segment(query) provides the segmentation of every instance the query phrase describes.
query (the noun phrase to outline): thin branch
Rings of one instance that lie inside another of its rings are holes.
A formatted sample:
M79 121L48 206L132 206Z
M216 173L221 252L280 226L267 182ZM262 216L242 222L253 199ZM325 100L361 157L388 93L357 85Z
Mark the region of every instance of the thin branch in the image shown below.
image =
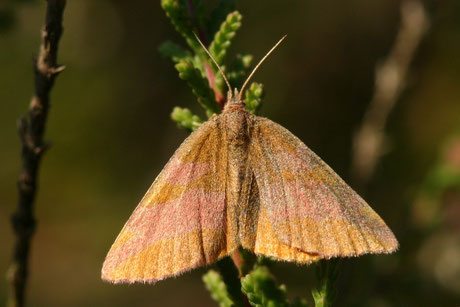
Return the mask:
M225 105L226 101L226 96L223 95L217 88L215 81L215 76L213 71L211 67L207 61L204 64L204 66L206 74L210 88L214 91L215 99L221 109L223 109Z
M25 294L28 272L28 261L30 250L31 239L35 231L36 223L34 215L34 204L36 193L38 172L41 158L48 145L43 139L49 108L49 97L55 78L65 67L57 65L58 44L62 33L62 18L66 0L47 0L45 23L42 32L42 41L38 57L34 61L35 83L35 91L30 103L28 113L18 121L18 131L22 144L22 167L18 181L18 189L19 195L17 209L13 214L11 221L13 230L16 237L14 246L13 259L8 271L8 279L10 290L8 301L8 306L20 307L25 305Z
M376 68L375 79L375 88L373 97L368 107L362 124L354 138L352 163L351 172L358 186L362 186L373 174L376 166L379 159L385 151L385 139L384 130L388 116L404 90L410 64L420 43L427 31L429 26L429 21L422 3L418 0L404 0L401 4L401 24L393 46L388 56L381 65Z

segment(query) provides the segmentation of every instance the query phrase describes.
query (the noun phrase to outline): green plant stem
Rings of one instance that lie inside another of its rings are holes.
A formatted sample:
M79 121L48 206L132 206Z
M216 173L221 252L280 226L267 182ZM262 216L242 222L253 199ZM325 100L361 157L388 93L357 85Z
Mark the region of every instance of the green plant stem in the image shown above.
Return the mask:
M318 284L316 288L312 290L312 294L315 302L316 307L332 307L337 293L335 288L335 284L338 277L340 264L339 259L321 260L316 266L316 270L317 282Z
M232 261L227 257L217 262L217 266L225 284L226 284L227 290L230 297L236 306L249 306L246 296L242 293L241 288L240 277L239 269L237 263L232 256Z

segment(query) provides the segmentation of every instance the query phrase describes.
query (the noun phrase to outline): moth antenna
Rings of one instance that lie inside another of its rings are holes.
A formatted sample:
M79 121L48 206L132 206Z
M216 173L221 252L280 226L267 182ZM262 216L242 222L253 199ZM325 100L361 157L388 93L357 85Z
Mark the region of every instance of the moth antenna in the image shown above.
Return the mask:
M229 91L231 92L231 88L230 84L227 79L223 71L220 66L208 50L201 41L198 36L194 31L193 33L199 43L211 59L215 64L220 72L227 86Z
M284 35L268 52L259 62L255 67L244 83L240 90L239 95L239 100L242 100L242 97L244 89L254 74L260 66L266 59L279 45L286 37L288 35Z

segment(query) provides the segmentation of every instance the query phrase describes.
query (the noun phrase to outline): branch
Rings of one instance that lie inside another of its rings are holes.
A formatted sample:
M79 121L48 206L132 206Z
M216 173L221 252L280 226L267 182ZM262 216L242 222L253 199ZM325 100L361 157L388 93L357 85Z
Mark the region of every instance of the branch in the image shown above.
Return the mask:
M11 289L8 301L8 306L16 306L20 307L25 305L25 293L28 270L28 261L31 239L35 231L36 223L34 216L34 204L36 193L38 172L41 158L48 146L43 140L47 116L49 109L49 95L56 76L65 68L57 65L57 57L58 45L62 32L62 17L66 0L48 0L44 27L42 31L42 41L38 57L34 61L35 83L35 91L30 103L28 113L18 121L18 131L22 144L22 167L18 181L18 188L19 196L17 210L13 213L11 223L16 239L14 245L13 259L8 271L8 281Z
M354 136L353 152L351 172L358 186L363 184L372 176L378 161L385 149L385 141L384 128L389 114L396 103L399 99L404 88L408 73L409 66L420 43L428 29L429 21L422 3L418 0L404 0L401 4L401 24L393 46L388 56L381 65L376 68L375 79L375 88L373 97L368 107L362 125Z

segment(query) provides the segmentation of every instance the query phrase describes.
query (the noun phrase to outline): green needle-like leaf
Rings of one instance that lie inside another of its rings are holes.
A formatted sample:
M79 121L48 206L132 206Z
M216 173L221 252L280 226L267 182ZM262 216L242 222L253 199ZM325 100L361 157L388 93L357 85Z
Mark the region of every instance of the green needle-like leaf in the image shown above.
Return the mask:
M229 295L225 282L223 280L221 275L217 272L213 270L209 270L202 278L206 288L210 293L212 298L217 302L218 302L220 307L229 307L236 306L232 300Z
M226 75L228 79L230 84L235 88L240 88L245 80L248 76L253 56L248 54L237 54L234 61L230 67L229 71Z
M185 108L175 107L171 113L171 117L173 121L177 122L178 126L182 128L184 128L190 131L193 131L200 127L203 121L196 115L193 114L189 109Z
M221 67L226 74L226 76L232 88L240 88L247 77L249 73L249 70L251 66L251 62L254 56L247 54L237 54L234 61L230 67L229 72L226 72L226 67L222 65ZM216 72L215 83L216 87L221 93L225 93L227 89L224 81L220 73Z
M253 82L247 90L245 94L245 100L246 108L249 112L253 114L257 114L261 106L263 97L264 95L263 84Z
M231 44L231 39L235 36L236 30L240 29L242 16L239 12L235 11L227 15L226 20L222 24L218 32L215 34L214 39L209 48L210 52L221 67L225 71L225 66L222 64L227 52L227 51ZM227 89L222 76L218 70L214 63L210 63L212 68L215 75L215 79L214 83L217 90L221 93L226 93ZM235 87L235 84L229 83L234 87Z
M210 37L214 37L215 34L218 30L220 26L230 12L234 11L236 6L236 0L221 0L214 10L212 11L208 20L206 28L208 29L208 33Z
M235 36L236 32L241 26L242 15L237 11L228 14L226 20L222 24L219 30L215 35L213 41L209 47L210 52L218 63L221 64L231 44L231 39Z
M194 37L193 32L195 29L192 21L191 16L188 15L187 8L183 0L161 0L161 5L166 14L175 28L185 39L188 45L194 50L200 50L201 48L198 43Z
M189 51L185 50L180 46L170 41L166 41L159 46L158 50L163 56L171 58L175 63L179 63L179 60L187 58L192 59L192 55Z
M216 113L220 113L220 109L217 103L215 102L214 93L209 87L207 80L203 78L199 70L195 69L193 64L190 60L186 59L181 59L175 66L179 73L180 78L187 81L193 92L197 97L200 104L205 110L208 118L212 116L212 114Z
M258 307L280 307L289 306L289 304L286 295L286 289L284 285L278 287L275 282L273 277L266 267L260 266L241 279L242 290L246 295L251 305Z

